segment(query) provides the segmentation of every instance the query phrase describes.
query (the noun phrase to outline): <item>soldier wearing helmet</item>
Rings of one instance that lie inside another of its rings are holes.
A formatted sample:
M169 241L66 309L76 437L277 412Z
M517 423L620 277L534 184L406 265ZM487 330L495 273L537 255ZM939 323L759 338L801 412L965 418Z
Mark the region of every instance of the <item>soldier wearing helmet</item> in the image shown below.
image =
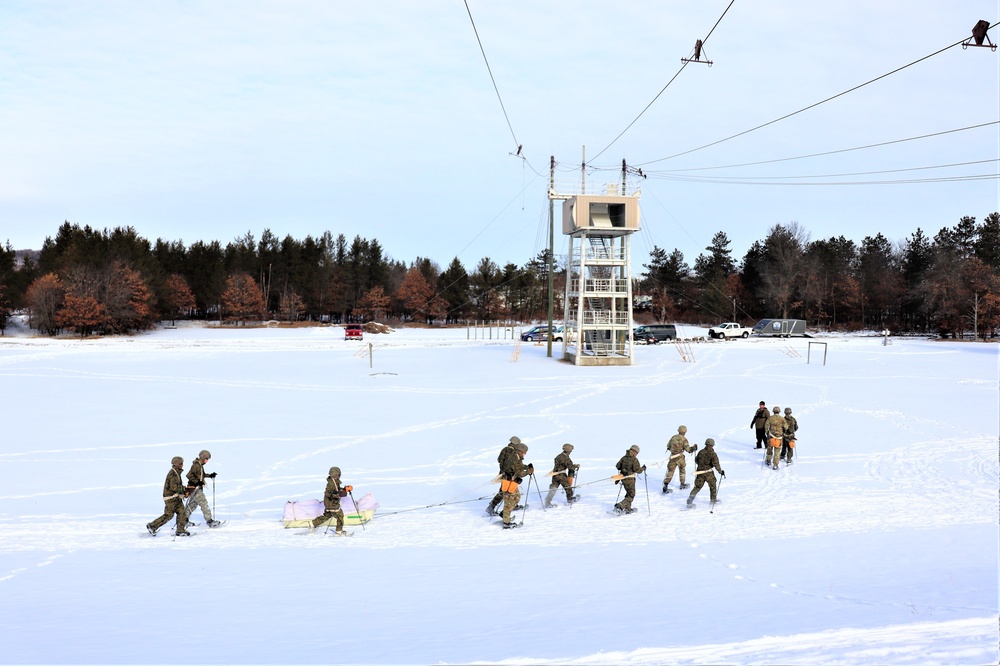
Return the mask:
M577 501L578 496L574 495L572 486L576 473L580 466L572 461L570 455L574 449L573 444L567 443L562 446L562 452L555 457L550 486L544 502L545 507L551 507L551 501L560 487L565 490L567 505Z
M615 466L623 477L619 480L625 490L625 497L613 507L619 513L632 513L636 511L630 507L635 495L635 475L645 472L646 467L640 463L637 457L640 450L638 445L632 445Z
M798 426L796 418L792 414L792 409L787 406L784 410L784 419L786 424L783 439L780 458L785 460L787 464L791 464L794 450Z
M500 476L502 475L505 467L512 459L516 458L516 449L523 444L518 436L512 436L509 441L501 450L497 458ZM488 506L486 513L489 515L496 515L497 508L503 499L503 495L502 491L498 491Z
M774 406L772 410L773 414L768 419L765 425L765 429L768 437L768 446L765 455L765 464L772 466L773 470L778 470L778 464L781 458L781 448L786 427L786 422L780 413L780 407Z
M353 488L349 485L341 485L341 468L334 466L329 469L326 487L324 493L324 513L313 520L308 531L312 532L322 523L335 519L336 523L336 536L342 536L348 535L344 530L344 513L341 507L341 499L347 496Z
M187 518L184 506L184 499L187 495L186 487L182 479L184 461L180 456L176 456L171 459L171 467L168 471L165 480L163 490L164 511L162 515L145 526L151 535L155 535L158 529L169 521L172 517L176 517L176 528L175 535L180 536L189 536L189 532L186 530Z
M188 519L192 515L196 506L201 509L207 525L211 528L217 527L222 523L214 518L204 493L205 478L215 479L217 475L214 471L208 475L204 471L204 466L212 456L208 450L202 450L192 464L187 476L187 487L189 495L185 508Z
M668 461L666 474L664 478L662 490L663 494L670 493L669 484L673 477L675 469L679 469L679 475L680 489L685 489L690 486L686 483L686 462L685 453L693 453L697 451L697 445L691 446L686 437L687 427L681 424L678 428L677 434L671 437L667 445Z
M697 455L695 459L696 467L696 476L694 486L686 502L687 506L691 507L697 494L706 483L710 486L710 502L716 503L717 499L718 484L713 470L719 471L721 477L725 479L725 473L720 464L719 458L715 451L715 440L709 437L705 442L705 447Z
M526 445L519 441L514 445L515 455L506 460L506 466L502 469L501 488L503 500L502 516L504 529L517 527L519 525L511 520L511 514L517 508L521 495L519 491L519 486L523 479L533 474L533 464L524 464L523 459L529 449Z

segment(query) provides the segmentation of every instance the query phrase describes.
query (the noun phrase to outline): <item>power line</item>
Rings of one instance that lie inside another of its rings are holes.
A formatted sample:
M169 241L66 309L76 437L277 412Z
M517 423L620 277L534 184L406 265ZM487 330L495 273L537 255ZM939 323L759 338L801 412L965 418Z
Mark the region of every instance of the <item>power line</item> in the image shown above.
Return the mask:
M681 67L659 92L642 110L608 145L595 155L592 159L597 159L620 139L642 116L656 101L680 74L689 63L684 60ZM707 41L735 1L731 0L729 4L706 36L701 40L703 46Z
M877 185L924 184L974 181L987 180L1000 180L1000 173L987 173L985 174L971 174L959 176L916 179L882 180L835 182L763 182L729 179L713 179L693 177L666 177L666 179L684 182L697 182L719 184L762 186L844 186Z
M747 181L782 180L817 178L835 178L855 176L875 175L957 167L999 162L998 158L957 163L883 170L861 172L820 174L789 176L754 176L732 177L717 177L717 181L726 181L730 182ZM707 176L687 176L671 174L664 174L665 177L676 180L701 179L696 182L715 182L716 177Z
M744 163L663 171L646 171L647 174L676 173L754 166L830 155L855 151L935 137L1000 124L1000 121L992 121L975 125L922 135L872 144L805 155Z
M717 145L771 125L799 114L850 93L910 67L923 61L938 55L962 43L966 39L963 39L877 77L793 112L743 131L701 146L676 154L642 163L635 166L642 166L675 158ZM998 24L992 24L991 28Z
M514 132L494 77L480 37L467 0L463 0L478 43L499 102L513 140L516 147L521 147Z

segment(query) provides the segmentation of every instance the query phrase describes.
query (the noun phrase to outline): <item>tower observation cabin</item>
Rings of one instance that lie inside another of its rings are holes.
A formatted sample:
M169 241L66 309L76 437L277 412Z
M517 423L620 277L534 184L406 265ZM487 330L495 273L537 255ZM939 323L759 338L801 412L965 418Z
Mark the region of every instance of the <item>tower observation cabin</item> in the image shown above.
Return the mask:
M563 197L563 232L569 240L564 320L567 332L563 337L563 359L579 365L631 365L633 361L632 326L632 295L630 238L639 228L638 193L620 196L610 184L605 195L578 195Z

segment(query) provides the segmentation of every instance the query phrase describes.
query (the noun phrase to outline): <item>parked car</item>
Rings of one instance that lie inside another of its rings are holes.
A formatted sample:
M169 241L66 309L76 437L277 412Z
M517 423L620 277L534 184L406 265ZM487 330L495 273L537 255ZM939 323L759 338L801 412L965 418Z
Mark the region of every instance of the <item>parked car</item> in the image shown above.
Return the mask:
M710 338L723 339L736 338L734 337L748 338L751 332L751 329L734 322L727 322L709 329L708 334Z
M677 335L676 326L672 324L650 324L646 325L640 325L633 330L633 339L640 342L644 342L648 344L656 344L657 342L664 341L676 340Z
M564 341L565 327L561 325L555 325L552 340L558 342ZM539 341L547 341L549 336L548 334L547 327L543 327L539 334Z
M363 340L363 328L361 324L346 324L344 327L345 335L344 340Z
M541 325L537 325L521 333L521 341L540 341L547 338L548 325L546 323ZM561 325L554 324L554 326L556 333L554 340L561 340L564 327Z

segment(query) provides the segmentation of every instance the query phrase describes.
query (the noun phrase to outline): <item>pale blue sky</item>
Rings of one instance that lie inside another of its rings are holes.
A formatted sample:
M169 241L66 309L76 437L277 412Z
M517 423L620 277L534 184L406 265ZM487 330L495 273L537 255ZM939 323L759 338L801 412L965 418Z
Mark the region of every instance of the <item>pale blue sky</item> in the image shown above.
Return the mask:
M462 0L418 2L6 2L0 5L0 238L19 248L39 248L64 220L100 228L129 225L151 240L229 240L267 228L280 237L331 233L377 238L395 260L429 257L444 267L456 254L470 268L482 257L522 264L545 246L548 159L554 154L565 186L578 182L582 145L597 166L614 167L624 158L654 175L642 183L643 229L633 247L637 268L653 245L681 249L690 264L720 229L724 230L737 259L774 224L797 221L816 239L842 234L857 241L878 231L900 241L919 226L931 235L965 215L983 216L998 209L1000 51L954 48L864 88L750 134L670 160L654 162L766 123L898 68L968 36L977 19L1000 19L1000 2L736 0L704 47L715 66L689 65L621 139L609 146L678 71L697 38L706 36L730 0L607 3L587 1L469 3L517 141L511 137ZM726 170L683 172L687 176L740 178L740 183L686 182L664 171L790 158L984 124L988 127L874 149ZM815 176L794 182L867 182L862 185L761 185L745 178ZM951 183L869 184L873 182L948 177L993 174L993 179ZM911 169L983 160L992 162L948 168L842 177L837 174ZM618 180L614 171L590 171L587 183ZM510 155L522 143L529 165Z

